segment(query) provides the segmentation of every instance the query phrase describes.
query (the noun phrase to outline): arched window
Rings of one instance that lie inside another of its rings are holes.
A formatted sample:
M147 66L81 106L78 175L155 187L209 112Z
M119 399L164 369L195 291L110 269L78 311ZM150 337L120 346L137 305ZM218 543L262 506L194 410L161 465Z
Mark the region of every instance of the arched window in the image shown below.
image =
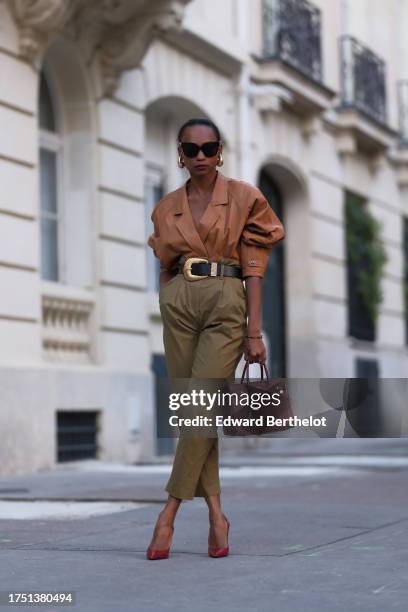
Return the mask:
M95 317L95 249L97 237L96 210L94 206L96 198L94 179L94 141L92 114L93 110L87 71L78 57L75 44L57 36L50 45L43 59L43 67L39 75L38 98L38 170L39 202L40 266L42 301L42 334L44 357L48 360L86 363L97 359L97 349L94 343Z
M62 140L58 130L58 119L51 90L44 69L40 75L39 98L39 126L40 130L39 155L40 208L41 248L41 277L46 280L57 281L61 280L61 164Z

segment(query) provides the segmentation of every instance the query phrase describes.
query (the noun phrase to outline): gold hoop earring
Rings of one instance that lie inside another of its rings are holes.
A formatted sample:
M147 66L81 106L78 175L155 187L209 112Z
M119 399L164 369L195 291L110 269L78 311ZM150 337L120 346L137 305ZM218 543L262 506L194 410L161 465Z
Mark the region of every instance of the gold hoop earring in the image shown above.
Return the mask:
M178 157L178 164L179 168L184 168L185 166L185 165L182 159L181 158L180 154Z
M217 166L221 167L222 166L224 162L223 160L222 153L221 153L219 157L217 162Z

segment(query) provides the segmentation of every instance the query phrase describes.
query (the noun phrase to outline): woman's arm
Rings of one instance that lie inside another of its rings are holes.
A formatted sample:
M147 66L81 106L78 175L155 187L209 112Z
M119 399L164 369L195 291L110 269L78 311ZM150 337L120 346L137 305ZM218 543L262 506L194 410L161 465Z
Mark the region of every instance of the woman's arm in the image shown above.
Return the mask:
M262 326L262 279L266 270L269 257L275 244L284 238L285 231L281 222L264 196L258 188L253 188L253 194L254 198L249 209L247 221L242 233L240 255L243 276L246 282L246 287L248 323L248 336L257 336L261 334ZM250 363L255 362L264 363L266 359L266 348L262 339L246 339L244 345L245 357Z
M153 223L154 227L154 232L149 237L147 242L148 246L152 248L155 256L160 260L160 254L159 250L160 244L160 239L159 224L156 218L155 214L157 210L158 206L157 205L151 215L151 219ZM172 278L173 278L174 274L166 269L163 265L160 265L159 285L161 286Z
M249 276L245 277L246 291L246 300L248 320L247 331L248 336L257 336L261 334L262 330L262 278L257 276ZM244 352L245 358L250 363L256 362L263 363L266 361L266 348L262 339L255 339L245 338Z

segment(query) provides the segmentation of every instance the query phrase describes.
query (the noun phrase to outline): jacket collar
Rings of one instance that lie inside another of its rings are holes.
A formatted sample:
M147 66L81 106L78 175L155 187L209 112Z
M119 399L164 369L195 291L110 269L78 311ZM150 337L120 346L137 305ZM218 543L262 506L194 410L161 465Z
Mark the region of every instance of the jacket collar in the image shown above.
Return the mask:
M211 229L217 221L222 210L216 206L228 204L228 178L218 172L212 196L210 202L205 210L197 227L195 225L188 202L187 191L187 186L188 180L177 192L177 200L173 212L175 216L175 222L178 229L194 253L198 256L209 256L205 243L208 235Z
M228 181L229 179L218 171L217 172L217 176L214 187L212 196L208 206L216 206L228 203ZM175 215L187 212L186 207L189 207L187 195L187 185L190 179L189 178L179 190L177 201L173 211Z

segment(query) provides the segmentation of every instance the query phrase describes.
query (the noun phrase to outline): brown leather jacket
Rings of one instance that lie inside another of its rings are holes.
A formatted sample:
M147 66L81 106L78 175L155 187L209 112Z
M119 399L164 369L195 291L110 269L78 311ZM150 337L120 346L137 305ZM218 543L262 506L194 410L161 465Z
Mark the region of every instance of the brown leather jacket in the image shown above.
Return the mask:
M281 222L259 189L243 181L227 178L218 171L212 198L196 228L189 206L186 188L187 181L183 186L163 197L156 205L151 215L154 226L154 233L148 237L148 245L152 248L162 267L170 272L176 271L180 255L204 257L212 261L221 261L241 264L243 276L254 276L263 277L269 256L273 245L284 238L285 232Z

